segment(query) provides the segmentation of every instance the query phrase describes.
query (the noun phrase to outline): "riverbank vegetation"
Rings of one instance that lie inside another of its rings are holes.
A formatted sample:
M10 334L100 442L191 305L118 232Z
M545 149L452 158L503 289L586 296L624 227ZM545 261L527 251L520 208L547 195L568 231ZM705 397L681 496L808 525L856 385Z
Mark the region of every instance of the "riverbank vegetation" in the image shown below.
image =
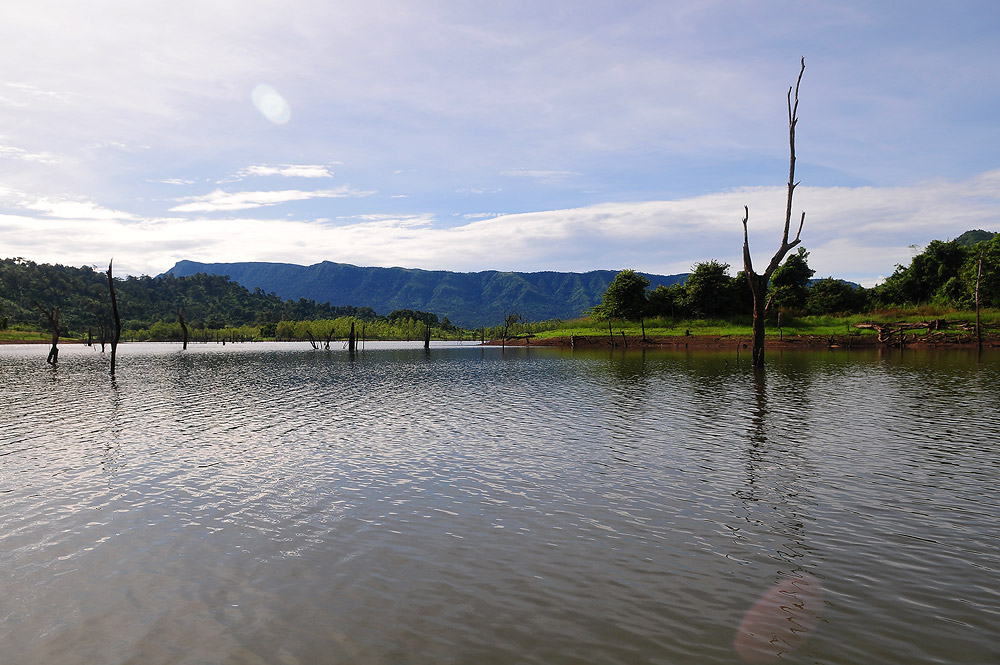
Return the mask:
M404 309L381 315L366 307L334 306L309 300L285 300L257 289L249 290L224 277L211 275L114 278L122 311L122 341L180 341L184 338L177 310L183 306L190 341L317 340L346 339L353 322L358 336L365 339L422 340L430 327L431 339L468 340L510 338L531 339L625 336L651 339L687 336L745 337L751 334L752 308L748 282L742 272L731 275L729 265L712 259L695 265L684 283L652 286L634 271L622 271L605 293L605 299L584 316L575 320L526 321L519 316L511 326L502 325L506 312L497 312L497 325L475 330L463 329L432 313ZM882 283L870 289L831 277L816 280L804 247L789 255L772 276L769 289L768 339L799 336L879 335L878 329L857 327L874 324L928 324L946 336L967 336L973 323L977 283L983 330L1000 326L1000 235L983 231L970 231L951 241L932 241L906 266L900 266ZM106 272L85 268L38 264L20 258L0 260L0 343L41 341L49 339L48 323L38 306L60 308L59 329L62 340L100 340L103 326L108 330L111 315Z
M768 339L782 338L786 335L829 338L850 335L875 335L883 338L891 327L897 334L906 330L929 329L943 339L961 339L975 332L977 304L980 309L982 329L994 335L1000 322L1000 235L984 231L968 231L952 241L932 241L906 266L899 265L883 283L869 289L831 277L814 279L815 271L808 266L809 252L801 246L774 271L767 292ZM685 283L650 288L649 282L630 269L622 271L608 289L601 303L585 318L537 332L535 337L614 337L620 335L650 339L692 335L726 337L752 336L753 297L744 271L730 276L730 265L713 260L696 264Z

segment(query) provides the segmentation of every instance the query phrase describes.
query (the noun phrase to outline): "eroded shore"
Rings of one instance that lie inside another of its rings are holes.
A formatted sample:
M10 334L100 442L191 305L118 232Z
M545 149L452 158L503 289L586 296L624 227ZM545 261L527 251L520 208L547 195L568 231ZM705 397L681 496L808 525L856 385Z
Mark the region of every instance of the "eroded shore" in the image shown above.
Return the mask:
M491 346L533 346L585 348L626 348L705 349L749 349L752 341L750 336L689 335L665 337L650 337L644 340L639 336L605 336L585 336L534 338L521 337L504 341L494 339L485 343ZM780 339L768 338L765 343L766 349L807 349L899 347L899 338L890 341L880 341L876 335L853 335L831 336L809 335L785 335ZM977 349L977 341L974 335L948 336L941 335L929 337L907 337L904 341L905 348L967 348L973 350ZM983 347L1000 347L1000 337L983 338Z

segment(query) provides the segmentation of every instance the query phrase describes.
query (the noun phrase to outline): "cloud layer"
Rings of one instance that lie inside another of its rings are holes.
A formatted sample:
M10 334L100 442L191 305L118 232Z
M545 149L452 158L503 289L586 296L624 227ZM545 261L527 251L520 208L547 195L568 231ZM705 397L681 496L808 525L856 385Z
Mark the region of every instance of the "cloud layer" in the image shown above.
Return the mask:
M668 274L688 271L695 262L717 258L731 264L733 273L741 268L743 205L749 207L751 248L760 261L769 259L780 238L785 198L784 187L751 187L669 201L606 203L578 208L494 216L446 226L430 215L365 215L314 221L233 217L142 218L81 205L78 217L51 214L45 218L0 215L0 230L9 254L68 264L99 264L114 255L124 271L151 274L162 272L181 259L204 261L275 261L307 264L327 260L370 266L395 266L472 271L489 269L585 271L598 268L617 269L627 267ZM961 182L935 181L897 188L798 188L795 210L807 212L802 244L811 252L810 262L819 275L832 275L870 284L891 272L895 264L909 262L913 245L956 236L969 229L995 227L1000 206L1000 173L998 169ZM201 201L214 212L238 205L270 205L278 202L252 191ZM303 193L275 192L288 201ZM45 204L31 204L28 209L44 208Z
M995 2L973 0L955 6L920 0L898 7L859 0L809 4L570 0L420 4L397 0L376 3L158 0L129 3L57 1L6 7L0 29L6 55L0 88L0 254L75 264L104 263L111 253L124 271L158 274L179 259L321 261L459 269L583 270L629 266L656 272L686 272L694 262L716 257L739 267L742 207L749 204L754 252L770 253L783 209L787 156L786 92L806 56L798 132L798 208L808 211L803 237L817 271L870 283L910 257L910 246L978 227L1000 231L996 213L1000 134L995 71L1000 62L1000 13Z

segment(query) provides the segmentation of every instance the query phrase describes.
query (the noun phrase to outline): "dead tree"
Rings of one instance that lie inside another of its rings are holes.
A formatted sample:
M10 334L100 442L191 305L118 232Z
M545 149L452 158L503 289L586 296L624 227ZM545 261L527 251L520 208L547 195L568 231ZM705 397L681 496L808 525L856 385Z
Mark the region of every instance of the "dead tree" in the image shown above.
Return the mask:
M59 307L54 307L50 310L45 310L36 300L35 305L45 315L48 320L52 334L51 339L51 347L47 359L48 364L56 365L58 358L58 347L57 347L59 336Z
M519 322L523 320L519 312L507 312L504 317L504 326L503 324L501 343L503 349L505 347L505 343L509 336L512 327Z
M112 311L113 317L110 343L111 347L110 372L113 378L115 374L116 364L116 353L121 334L121 325L118 306L114 286L114 282L112 270L113 258L109 263L109 268L107 273Z
M102 298L99 309L97 306L92 307L92 311L97 328L101 347L101 352L105 353L105 347L109 338L109 316L106 305Z
M188 329L185 322L184 317L184 310L183 306L180 306L178 311L179 321L182 330L183 338L183 343L182 350L186 350L188 341Z
M805 211L801 215L797 232L793 240L788 240L792 214L793 191L798 184L795 180L795 130L797 122L798 92L805 66L803 57L800 70L794 89L790 87L787 96L790 156L784 229L781 243L764 272L759 274L754 271L749 247L748 228L749 211L746 205L743 221L744 233L743 254L744 270L750 285L753 299L753 320L752 365L753 369L762 369L764 364L765 319L768 285L773 272L777 269L788 252L801 242L800 237L805 218Z
M981 252L978 260L977 275L975 290L976 323L977 343L978 352L981 354L982 350L982 334L980 308L980 288L982 273L983 252Z

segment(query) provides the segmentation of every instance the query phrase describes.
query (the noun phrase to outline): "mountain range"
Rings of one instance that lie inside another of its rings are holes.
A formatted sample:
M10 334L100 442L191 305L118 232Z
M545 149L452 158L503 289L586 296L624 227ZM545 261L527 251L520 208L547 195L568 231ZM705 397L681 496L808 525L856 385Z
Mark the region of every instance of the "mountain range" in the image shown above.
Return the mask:
M251 290L257 288L285 299L306 299L338 306L370 307L382 315L402 309L432 312L456 325L469 328L499 324L507 313L517 312L530 321L577 318L599 302L617 273L613 270L597 270L584 273L560 272L514 272L486 271L469 273L400 268L364 267L327 261L307 266L294 264L261 262L205 263L182 260L166 272L177 277L190 276L200 273L223 275ZM683 282L688 274L664 275L640 273L650 281L652 287Z

